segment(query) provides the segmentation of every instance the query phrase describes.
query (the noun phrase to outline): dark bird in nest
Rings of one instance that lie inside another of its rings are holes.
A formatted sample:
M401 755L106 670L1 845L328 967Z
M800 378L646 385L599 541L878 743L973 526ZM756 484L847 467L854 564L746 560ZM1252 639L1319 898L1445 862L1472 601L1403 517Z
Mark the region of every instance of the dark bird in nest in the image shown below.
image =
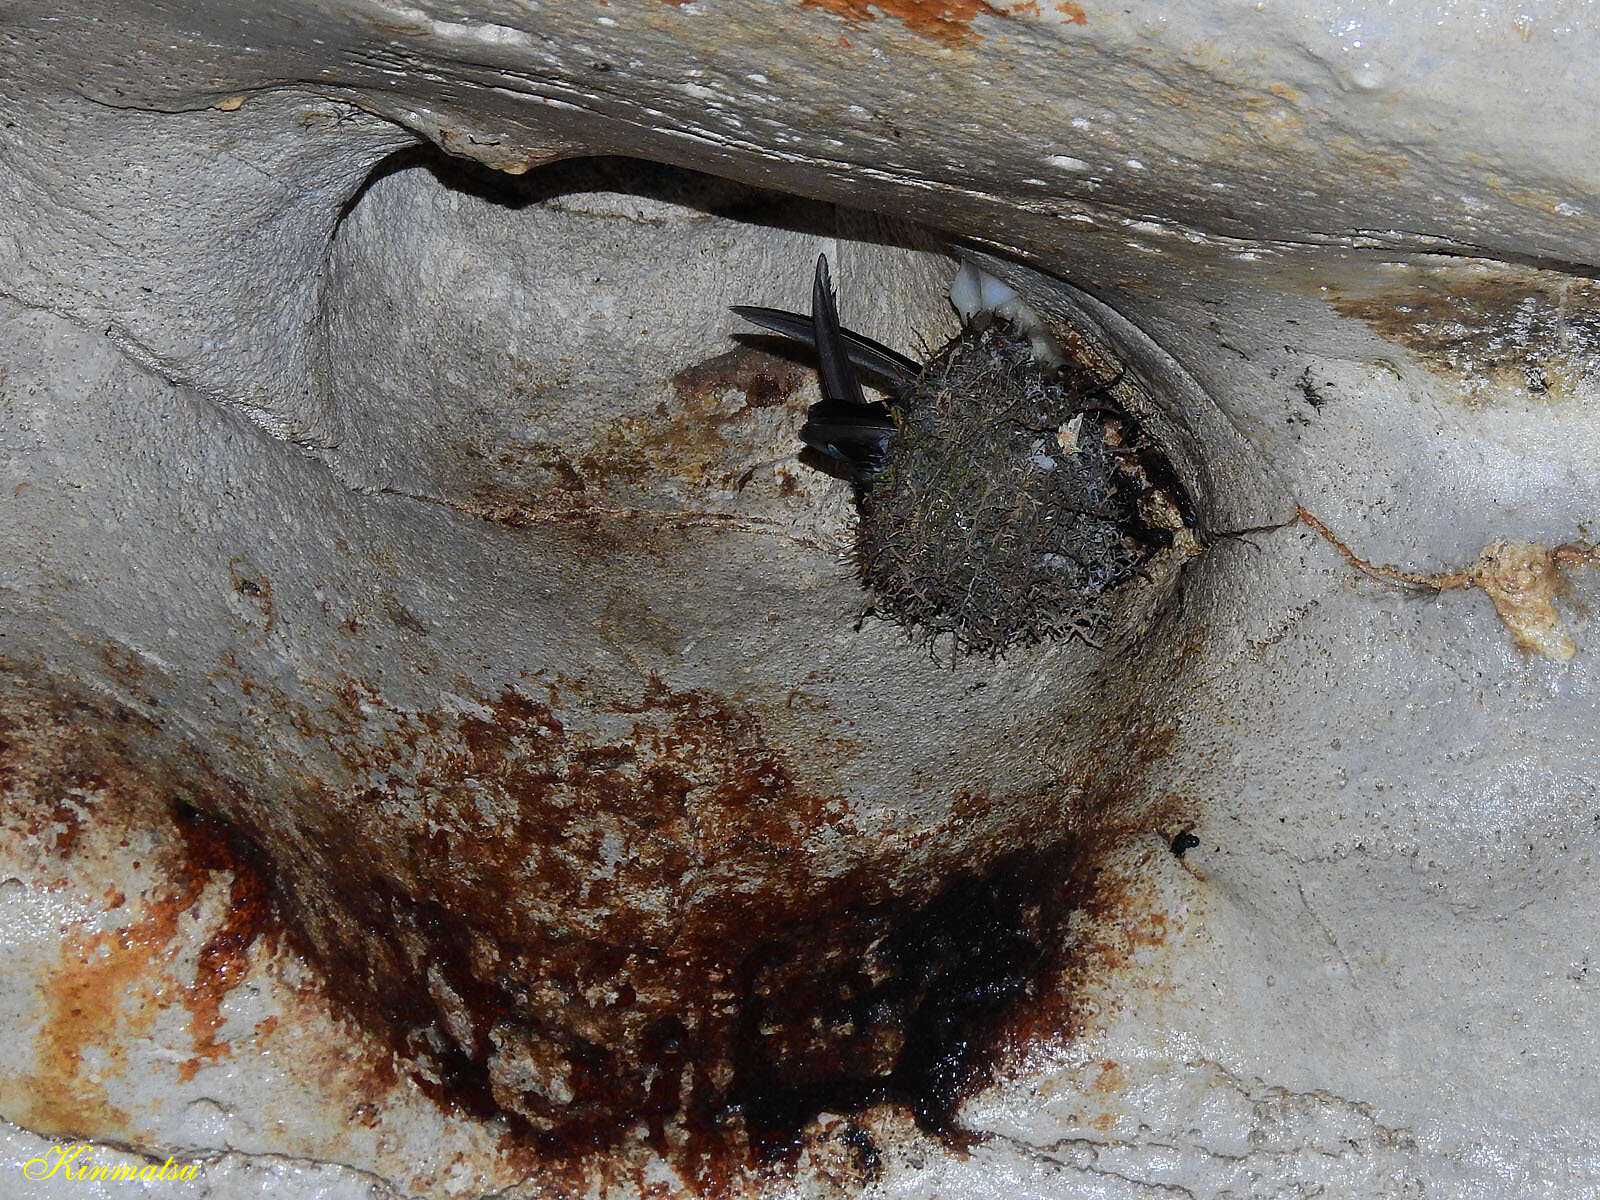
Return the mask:
M750 322L811 346L816 350L822 399L811 407L801 433L804 443L838 463L857 487L861 516L854 555L878 612L930 640L949 633L957 651L995 656L1010 648L1075 633L1088 638L1107 621L1105 594L1134 575L1151 553L1171 539L1142 518L1139 497L1151 488L1136 459L1120 456L1112 443L1134 428L1131 421L1104 401L1104 390L1089 370L1062 358L1013 291L967 266L957 280L969 318L957 336L923 364L840 325L825 255L818 260L810 316L743 305L733 310ZM884 401L868 401L862 387L863 374L883 388Z

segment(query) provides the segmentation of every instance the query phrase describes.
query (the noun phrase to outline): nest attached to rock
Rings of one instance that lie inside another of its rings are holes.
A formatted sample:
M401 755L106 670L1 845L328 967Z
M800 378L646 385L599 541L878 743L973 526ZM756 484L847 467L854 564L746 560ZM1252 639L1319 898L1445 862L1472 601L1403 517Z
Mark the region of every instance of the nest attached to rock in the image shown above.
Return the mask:
M858 568L880 614L932 640L948 633L957 651L997 656L1009 648L1073 634L1091 638L1107 621L1106 593L1132 577L1153 552L1152 532L1140 515L1137 469L1124 470L1107 439L1106 416L1090 398L1104 394L1081 367L1041 367L1027 338L1001 320L970 327L928 361L916 382L896 396L891 410L897 427L885 462L863 495L856 551Z

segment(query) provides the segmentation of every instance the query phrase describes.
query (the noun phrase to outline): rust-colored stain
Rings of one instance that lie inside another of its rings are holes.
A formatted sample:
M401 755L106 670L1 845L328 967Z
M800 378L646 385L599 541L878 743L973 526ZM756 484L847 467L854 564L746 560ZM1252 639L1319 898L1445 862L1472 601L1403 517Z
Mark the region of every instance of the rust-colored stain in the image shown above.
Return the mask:
M116 1136L128 1127L128 1115L109 1100L102 1078L126 1070L126 1044L152 1026L156 1007L138 1000L152 971L164 963L183 907L180 901L166 900L147 905L141 918L122 928L92 935L70 934L63 946L60 968L51 980L46 997L45 1018L34 1045L34 1065L23 1119L31 1128L48 1136ZM105 1059L92 1068L85 1057L92 1050Z
M575 507L602 509L633 498L659 495L664 480L691 489L741 490L753 475L752 460L766 460L752 422L761 410L784 407L803 385L808 372L796 362L750 346L743 346L682 369L670 379L674 400L660 402L650 413L622 416L603 426L588 444L576 447L540 442L503 447L488 455L470 446L458 447L458 456L469 473L470 511L507 525L526 524L549 512L570 513Z
M956 1107L1028 1039L1050 1040L1071 1026L1075 986L1170 932L1147 891L1104 864L1128 842L1175 818L1140 800L1143 767L1164 753L1171 734L1123 712L1118 735L1064 778L1064 793L964 797L948 823L907 844L863 836L848 798L806 785L806 771L775 745L748 699L648 680L623 693L579 678L527 676L486 696L456 678L452 709L398 709L367 681L331 676L318 706L295 701L230 658L215 680L255 715L247 731L219 744L233 762L296 743L303 751L257 764L280 782L258 795L224 783L187 747L154 757L130 750L129 738L163 746L161 729L87 705L71 710L76 728L128 730L121 740L78 738L79 765L40 754L37 727L0 759L0 780L90 779L173 819L164 797L176 796L181 849L167 883L128 901L130 924L83 940L52 1001L32 1090L57 1106L37 1115L61 1134L115 1133L121 1119L84 1065L86 1048L123 1045L158 1008L150 980L171 976L179 917L226 884L227 905L205 934L197 976L172 988L187 1009L194 1049L182 1077L226 1053L220 1007L279 908L292 940L346 1016L382 1038L394 1056L373 1064L373 1097L392 1084L395 1061L448 1110L504 1124L504 1152L579 1186L596 1164L639 1161L627 1147L662 1155L703 1194L727 1193L805 1154L832 1179L870 1182L882 1157L866 1122L843 1118L887 1103L957 1143ZM1067 933L1075 912L1122 931L1093 941ZM40 837L71 823L41 809ZM377 1101L360 1123L382 1122Z
M1434 573L1415 572L1388 565L1374 564L1361 557L1317 517L1302 506L1297 509L1298 519L1325 539L1360 573L1376 580L1438 592L1478 588L1490 598L1502 623L1512 634L1516 648L1557 661L1568 661L1578 648L1563 629L1554 596L1568 588L1563 571L1575 567L1600 565L1600 548L1589 542L1570 542L1554 547L1502 539L1485 546L1474 563L1450 571Z
M53 807L51 815L56 824L56 833L52 849L57 857L65 858L69 857L80 834L82 826L82 819L76 807L64 801L58 801Z
M1592 281L1499 264L1491 271L1481 267L1449 266L1408 271L1403 281L1377 292L1337 295L1333 302L1339 314L1361 320L1382 338L1403 347L1416 362L1457 382L1461 401L1474 406L1511 396L1555 400L1578 394L1592 395L1600 383L1600 286Z
M805 377L805 371L796 364L748 347L741 347L692 365L676 373L670 382L679 399L687 405L703 404L717 399L730 390L742 392L747 406L754 409L781 406L793 395Z
M184 1002L189 1011L195 1055L179 1067L179 1081L191 1080L202 1064L230 1053L229 1043L216 1040L223 1023L221 1005L228 992L243 982L249 970L251 950L261 937L276 933L275 919L264 878L230 845L225 825L186 807L177 813L177 825L187 849L186 865L191 878L218 871L230 876L229 895L223 919L200 948L194 981L184 992Z
M915 839L941 865L929 872L903 848L859 836L847 799L808 789L749 708L735 698L648 682L636 695L591 694L583 680L553 679L537 687L507 687L458 713L392 710L374 688L353 679L329 684L327 707L312 711L255 682L251 694L304 736L321 738L342 764L303 780L321 799L296 805L292 847L278 871L291 928L344 1010L383 1035L426 1090L462 1112L509 1121L514 1142L547 1163L584 1161L627 1142L642 1122L648 1145L708 1193L775 1159L793 1160L817 1111L852 1112L882 1101L905 1106L927 1128L953 1135L954 1106L987 1076L1001 1031L1053 1037L1068 1006L1043 981L1061 961L1067 919L1104 883L1097 858L1149 823L1126 805L1139 776L1127 758L1096 773L1098 791L1066 826L1061 808L1032 797L966 797L947 834ZM622 728L604 738L581 732L573 717L600 706ZM255 828L273 823L282 802L230 811L230 820ZM872 1160L870 1147L835 1150L849 1162ZM815 869L817 844L834 848L827 872ZM1146 757L1165 743L1147 735Z
M977 36L971 24L980 13L1003 18L1006 12L982 0L800 0L802 7L823 9L841 17L855 27L885 16L897 19L914 32L951 46L972 42Z
M1128 1083L1126 1072L1115 1061L1103 1061L1088 1089L1091 1093L1102 1097L1125 1090Z
M188 1007L197 1055L214 1058L228 1048L215 1040L222 997L240 981L240 966L255 940L272 927L264 882L225 848L218 823L192 812L181 823L187 851L168 864L163 881L130 902L122 889L108 889L100 898L107 915L130 906L133 914L124 924L92 930L81 920L66 929L59 965L43 987L44 1014L34 1046L33 1072L12 1102L31 1128L49 1135L126 1138L130 1116L108 1098L104 1081L128 1073L128 1045L150 1032L162 1007L175 1001ZM26 709L16 705L0 712L0 775L8 820L45 847L66 868L80 851L87 822L157 822L168 819L166 792L176 779L133 747L133 739L154 730L124 709L110 713L94 705L58 698ZM232 875L232 906L202 951L195 979L187 985L171 978L182 943L178 922L197 903L213 871ZM63 790L73 795L72 804L47 800ZM105 656L114 671L117 656Z
M1183 822L1192 802L1173 794L1158 795L1130 806L1129 798L1143 795L1145 774L1170 753L1177 733L1169 722L1144 714L1137 699L1104 716L1106 727L1125 730L1119 741L1098 747L1068 772L1063 786L1082 815L1079 834L1058 866L1063 887L1070 889L1075 929L1057 953L1054 970L1041 977L1029 1001L1009 1015L996 1060L996 1068L1012 1075L1028 1070L1039 1049L1088 1032L1099 1011L1084 998L1096 982L1119 975L1141 954L1160 950L1182 931L1182 921L1163 911L1149 881L1153 862L1168 852L1164 840L1150 834Z
M1067 17L1070 24L1087 25L1087 15L1079 5L1063 0L1055 5L1056 11Z

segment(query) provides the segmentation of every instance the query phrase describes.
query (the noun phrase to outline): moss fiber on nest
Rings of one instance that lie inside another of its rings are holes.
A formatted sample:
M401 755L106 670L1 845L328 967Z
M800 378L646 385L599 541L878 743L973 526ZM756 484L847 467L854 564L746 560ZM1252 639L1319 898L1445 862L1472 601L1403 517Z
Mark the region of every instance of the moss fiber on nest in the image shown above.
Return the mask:
M872 593L878 613L931 640L949 634L958 652L996 656L1008 649L1074 633L1089 638L1107 622L1106 593L1134 575L1152 551L1137 505L1137 486L1119 466L1106 439L1098 405L1088 402L1099 389L1080 367L1044 368L1035 359L1028 339L1001 320L968 327L926 364L917 380L894 398L891 408L896 427L885 463L862 496L856 555L861 578Z
M1052 353L1040 326L1011 290L965 264L952 289L952 302L969 320L959 335L924 365L840 325L826 256L818 257L810 316L752 305L733 309L754 324L816 348L822 395L799 432L807 447L857 486L861 517L856 544L857 567L879 613L931 644L949 634L953 653L999 655L1014 647L1077 634L1088 640L1111 623L1107 594L1133 576L1188 523L1182 488L1158 447L1144 444L1135 420L1109 403L1109 394L1084 364ZM857 370L885 384L886 404L867 400ZM982 308L991 291L997 307Z

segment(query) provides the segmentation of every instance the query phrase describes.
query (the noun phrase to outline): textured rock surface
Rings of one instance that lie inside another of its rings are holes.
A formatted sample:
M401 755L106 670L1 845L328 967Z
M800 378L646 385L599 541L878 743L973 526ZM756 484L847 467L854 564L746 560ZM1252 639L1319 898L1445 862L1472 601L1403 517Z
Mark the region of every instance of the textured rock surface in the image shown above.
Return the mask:
M79 5L60 13L28 1L0 30L0 641L10 683L0 722L7 1189L50 1134L203 1160L205 1184L173 1195L466 1195L693 1188L985 1195L1568 1195L1600 1184L1593 1004L1595 583L1582 542L1595 512L1597 166L1591 45L1566 9L1196 6L1181 12L1003 4L754 3ZM1105 364L1191 491L1206 550L1146 583L1104 648L1072 643L951 670L872 620L842 558L853 518L846 489L795 461L808 372L734 333L731 301L799 308L819 248L835 257L846 322L903 349L948 335L952 237ZM989 1138L963 1151L918 1129L929 1088L821 1086L895 1059L894 1026L833 1018L812 992L872 988L906 970L908 931L973 928L939 906L998 865L1019 927L1044 944L1024 1003L983 1036L1002 1069L955 1117ZM1504 580L1439 592L1404 580L1466 571L1498 539L1571 548L1555 602L1577 654L1563 663L1518 649L1492 603ZM790 1108L809 1133L749 1170L710 1147L726 1100L778 1144Z

